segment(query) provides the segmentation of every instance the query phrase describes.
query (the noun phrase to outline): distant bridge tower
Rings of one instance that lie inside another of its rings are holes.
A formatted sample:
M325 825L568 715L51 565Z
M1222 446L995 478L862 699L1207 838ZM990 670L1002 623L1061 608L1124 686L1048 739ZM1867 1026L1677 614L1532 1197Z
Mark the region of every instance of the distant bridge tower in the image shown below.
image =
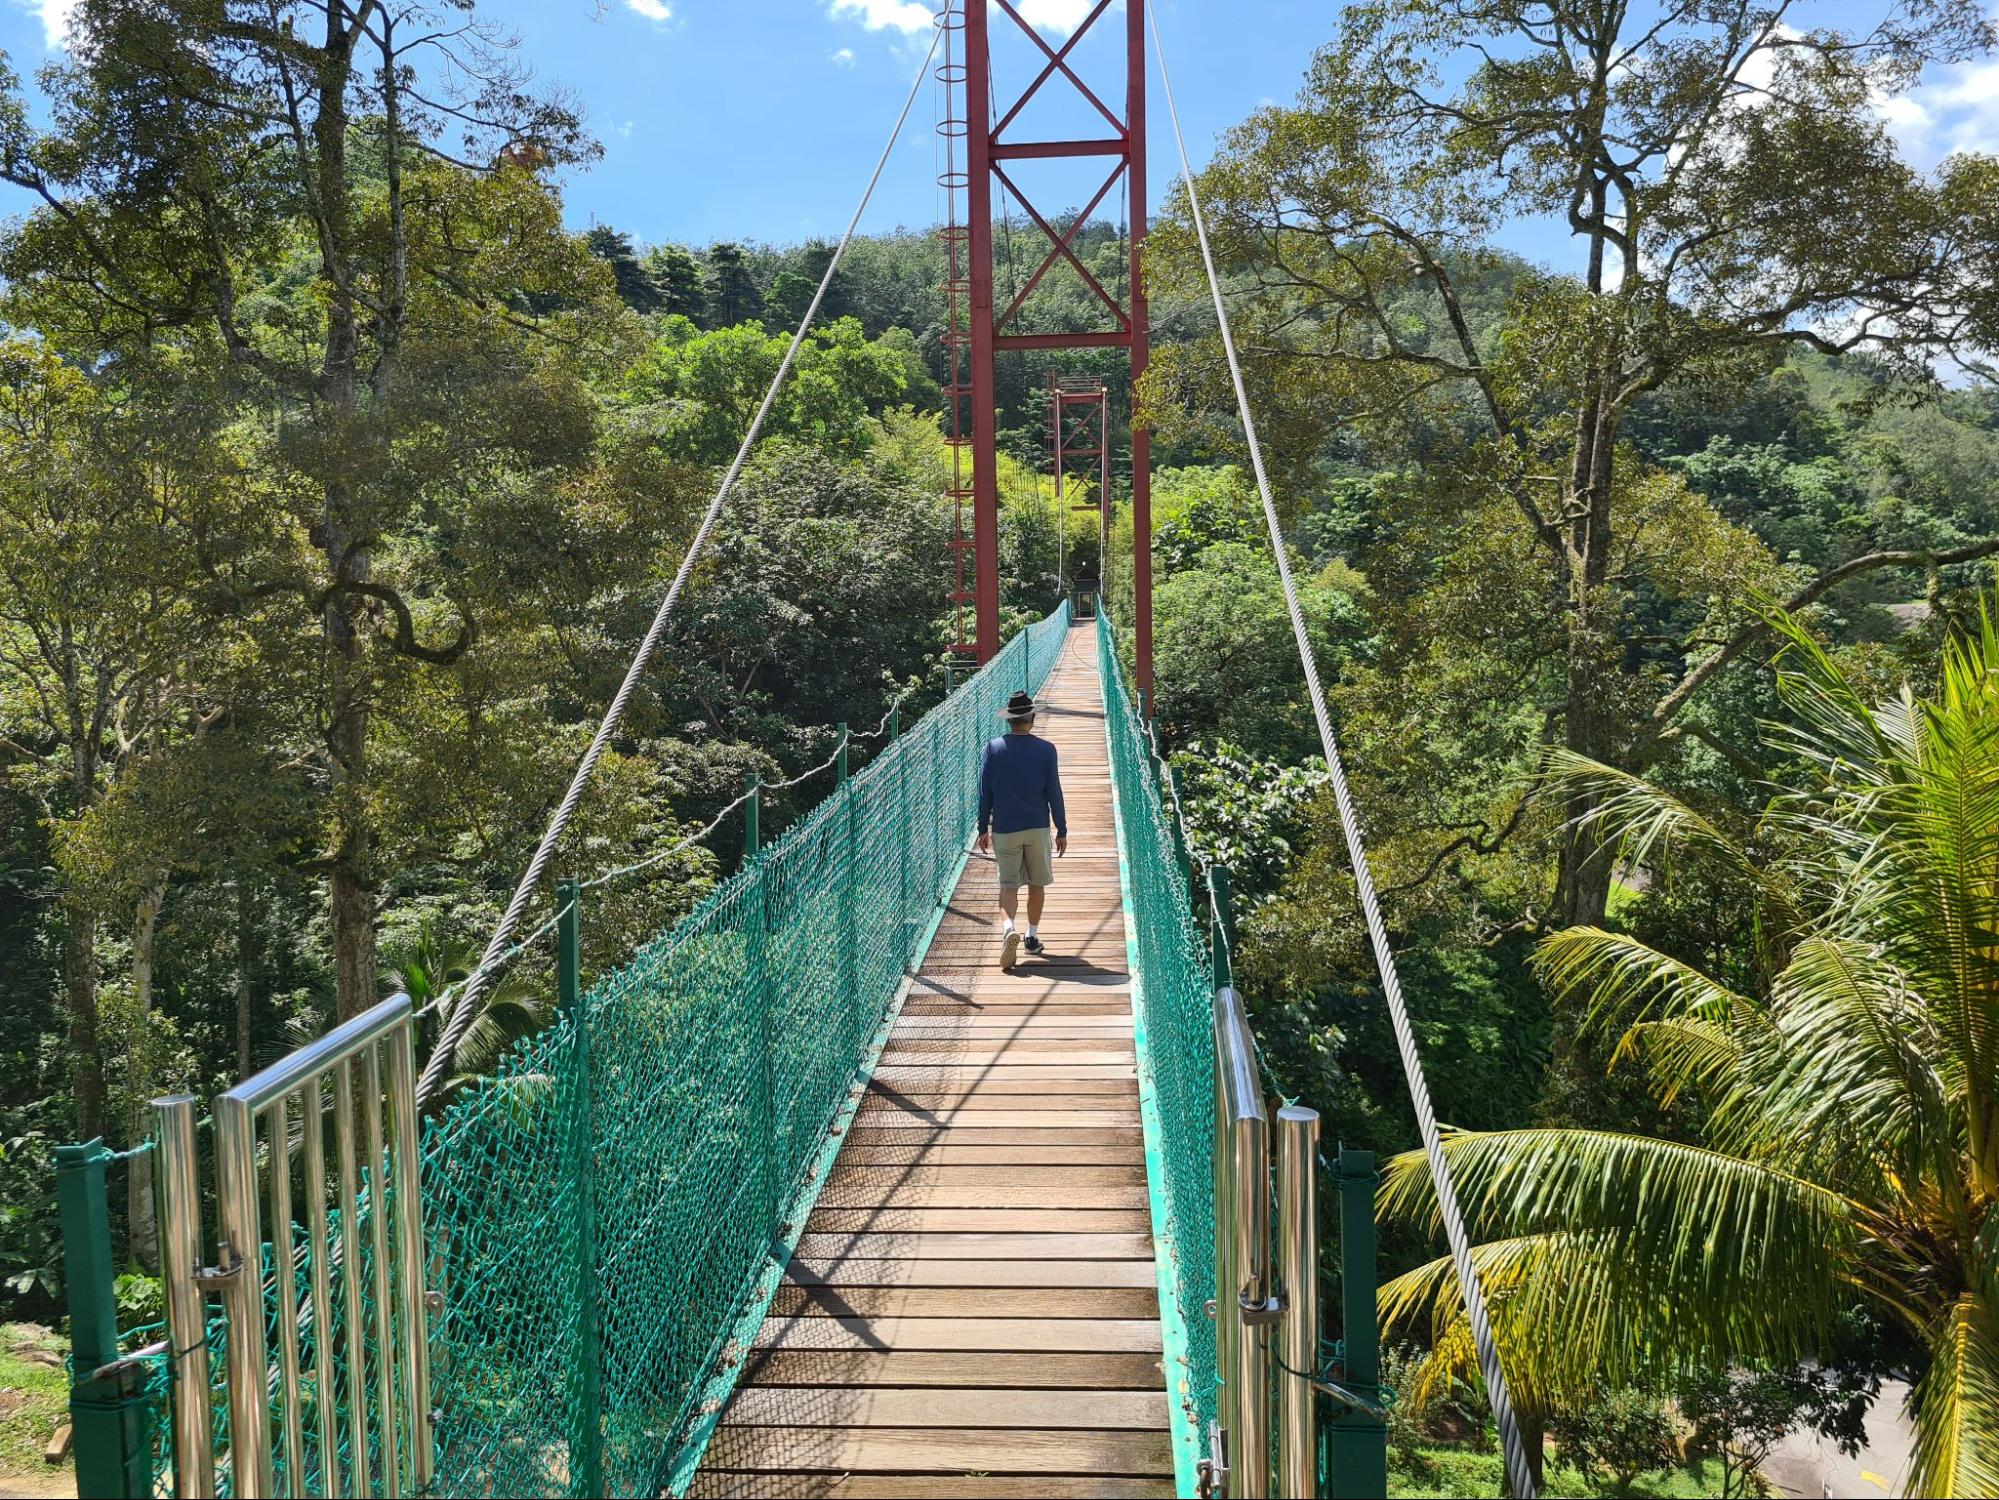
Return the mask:
M1098 578L1104 577L1103 564L1108 560L1111 503L1108 389L1102 380L1093 376L1050 376L1049 385L1051 465L1058 539L1066 536L1065 506L1070 495L1077 498L1073 510L1094 512L1099 522ZM1058 543L1058 570L1066 586L1065 546Z
M999 650L998 494L995 354L1012 349L1128 349L1133 389L1146 370L1149 346L1146 300L1140 283L1140 258L1147 231L1145 0L1125 0L1123 47L1115 49L1126 78L1122 113L1103 102L1115 77L1086 81L1080 44L1116 29L1112 0L1099 0L1075 31L1056 47L1023 18L1016 0L963 0L964 60L966 298L975 572L976 641L981 662ZM1149 434L1133 428L1131 485L1134 547L1131 569L1137 685L1149 693L1152 683L1152 610ZM1100 304L1103 316L1095 330L1023 333L1015 321L1037 285L1059 263L1067 263ZM1008 199L1020 207L1045 241L1047 253L1007 307L995 306L993 226L996 208ZM1100 187L1061 231L1019 182L1029 162L1096 161L1107 168ZM1112 294L1078 257L1071 243L1093 214L1119 191L1129 210L1129 265L1120 297ZM1086 111L1092 134L1052 139L1020 139L1023 114L1052 104L1058 110ZM994 56L1025 59L1035 70L1023 92L1003 89L1004 107L995 98Z

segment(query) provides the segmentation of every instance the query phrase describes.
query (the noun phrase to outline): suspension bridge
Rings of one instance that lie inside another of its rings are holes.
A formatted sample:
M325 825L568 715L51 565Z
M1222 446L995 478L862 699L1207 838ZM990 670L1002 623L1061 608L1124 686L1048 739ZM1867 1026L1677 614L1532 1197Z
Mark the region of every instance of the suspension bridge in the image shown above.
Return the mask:
M1197 864L1146 710L1152 667L1145 437L1133 436L1129 633L1070 606L1002 635L991 369L1006 348L1122 347L1142 375L1146 4L1122 7L1125 111L1112 112L1078 73L1076 45L1113 10L1104 0L1058 50L1003 0L948 0L932 48L809 310L475 973L421 1014L400 995L214 1099L206 1147L196 1099L155 1104L166 1329L150 1344L118 1332L103 1202L108 1150L73 1147L60 1171L74 1302L80 1477L85 1495L1381 1496L1387 1479L1375 1325L1371 1157L1322 1142L1310 1108L1272 1105L1233 972L1227 870ZM556 849L648 665L926 81L946 90L949 408L960 646L978 670L911 726L892 708L879 752L855 771L843 738L831 794L768 845L752 788L742 866L683 920L586 988L579 955L599 877L551 880ZM1075 837L1049 898L1045 954L999 971L990 864L972 849L981 756L1010 693L1040 694L1070 792ZM1214 304L1357 880L1517 1496L1532 1494L1319 684L1211 260ZM1115 298L1076 260L1066 234L1026 203L1008 163L1107 157L1133 229L1130 284ZM443 1092L483 988L526 948L553 942L561 1012L488 1076ZM1049 239L1048 259L1004 314L994 312L991 238L993 185L1017 196ZM1105 302L1106 330L1059 335L1006 331L1036 280L1065 258ZM1007 132L1030 96L1059 75L1110 123L1114 138L1024 141ZM1039 50L1039 74L1010 112L994 106L990 28L1008 23ZM1335 1187L1342 1339L1321 1348L1321 1182ZM1095 388L1097 502L1111 503L1102 389ZM1183 177L1204 256L1207 236L1182 142Z

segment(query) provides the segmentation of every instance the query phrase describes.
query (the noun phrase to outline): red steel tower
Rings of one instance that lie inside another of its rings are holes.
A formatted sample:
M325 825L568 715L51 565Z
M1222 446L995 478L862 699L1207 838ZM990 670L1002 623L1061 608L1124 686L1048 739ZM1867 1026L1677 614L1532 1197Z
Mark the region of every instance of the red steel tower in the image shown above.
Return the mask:
M981 662L996 654L999 643L998 503L996 440L996 354L1006 350L1112 348L1128 349L1133 387L1145 372L1149 350L1147 309L1140 276L1140 257L1147 230L1145 0L1125 0L1125 109L1120 116L1081 75L1073 61L1078 44L1099 27L1109 31L1112 0L1100 0L1058 49L1022 17L1013 0L963 0L965 146L967 320L977 643ZM1152 683L1152 616L1149 434L1133 426L1132 475L1134 642L1139 687L1149 693ZM1091 332L1023 333L1014 325L1033 290L1059 262L1066 262L1103 306L1103 326ZM1053 159L1098 160L1109 168L1094 196L1061 232L1016 181L1017 163ZM993 228L995 188L1019 205L1048 244L1039 266L1005 309L995 309ZM1100 205L1120 186L1129 205L1129 290L1122 301L1107 291L1076 254L1071 242ZM1011 131L1031 102L1048 87L1072 88L1109 131L1087 138L1022 140ZM995 27L1009 47L1032 46L1043 62L1024 92L996 111L992 67Z
M1080 497L1073 510L1095 512L1099 521L1099 578L1108 559L1111 504L1108 390L1101 379L1091 376L1054 376L1049 383L1051 457L1058 535L1063 533L1063 506L1070 492Z

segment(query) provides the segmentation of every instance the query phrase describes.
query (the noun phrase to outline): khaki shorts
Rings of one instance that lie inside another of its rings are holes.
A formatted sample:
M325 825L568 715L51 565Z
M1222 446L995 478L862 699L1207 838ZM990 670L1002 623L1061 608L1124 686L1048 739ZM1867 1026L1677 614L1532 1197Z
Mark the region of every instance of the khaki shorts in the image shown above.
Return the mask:
M998 868L999 883L1002 889L1016 889L1022 886L1047 887L1053 883L1053 850L1051 829L1045 828L993 835L993 846Z

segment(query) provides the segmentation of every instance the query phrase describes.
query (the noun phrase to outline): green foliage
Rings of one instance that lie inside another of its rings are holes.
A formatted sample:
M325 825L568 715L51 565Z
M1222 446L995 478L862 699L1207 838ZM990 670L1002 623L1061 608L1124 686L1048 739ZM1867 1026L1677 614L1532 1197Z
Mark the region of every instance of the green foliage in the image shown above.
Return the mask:
M651 440L667 457L698 463L725 463L733 456L790 344L790 334L766 334L760 325L747 322L704 334L683 318L669 318L658 340L632 370L625 386L632 402L641 404ZM908 371L901 348L867 339L858 323L849 319L814 328L766 424L767 437L804 437L833 452L854 453L865 447L871 434L866 419L901 401L908 387Z
M629 235L608 225L595 225L585 235L583 240L592 254L608 263L614 276L617 294L626 306L639 314L660 310L667 300L648 267L641 262Z
M1275 568L1266 550L1235 542L1207 546L1196 566L1161 581L1157 589L1156 714L1177 741L1228 739L1251 753L1288 762L1303 760L1317 745L1294 637ZM1369 646L1369 624L1352 591L1335 577L1299 579L1308 632L1325 673L1336 673L1345 662L1365 659Z
M1879 1377L1856 1379L1850 1371L1809 1367L1783 1370L1751 1367L1723 1370L1705 1367L1688 1373L1675 1388L1675 1403L1683 1418L1694 1427L1694 1446L1715 1456L1720 1468L1719 1494L1726 1500L1761 1492L1760 1466L1786 1436L1804 1427L1831 1439L1851 1459L1865 1442L1864 1416L1879 1388Z
M114 1278L114 1297L120 1329L127 1330L158 1325L165 1319L164 1287L160 1277L129 1271L118 1275Z
M1191 851L1199 863L1225 865L1231 872L1240 910L1247 910L1272 893L1289 867L1309 823L1311 803L1330 783L1324 763L1316 758L1300 766L1254 757L1223 740L1208 748L1196 740L1172 758L1185 804Z
M1984 1494L1999 1484L1999 1432L1988 1396L1999 1376L1991 1337L1997 1101L1986 1057L1993 1035L1978 938L1994 921L1989 872L1999 854L1999 779L1992 767L1999 626L1948 643L1933 692L1870 701L1798 622L1779 613L1770 622L1787 647L1778 689L1790 721L1770 730L1771 751L1801 769L1793 789L1780 789L1748 837L1639 778L1559 753L1550 774L1560 792L1587 795L1621 859L1656 869L1693 865L1739 888L1755 914L1757 946L1737 985L1620 932L1576 926L1543 939L1536 964L1553 992L1586 1001L1589 1027L1617 1039L1617 1058L1639 1067L1657 1098L1698 1095L1706 1113L1698 1146L1612 1131L1557 1129L1457 1135L1446 1147L1477 1237L1511 1385L1531 1411L1569 1408L1593 1385L1676 1371L1792 1367L1824 1356L1851 1301L1918 1348L1916 1490ZM1382 1289L1389 1320L1428 1311L1442 1368L1462 1367L1462 1315L1441 1260ZM1388 1218L1427 1223L1435 1215L1421 1158L1405 1155L1391 1167L1381 1207ZM1958 1245L1961 1259L1917 1275L1898 1245Z
M44 1133L22 1128L17 1117L8 1117L5 1138L0 1140L0 1201L0 1283L12 1304L34 1308L46 1313L54 1308L63 1286L59 1217L53 1190L53 1144Z
M1599 1483L1606 1480L1619 1491L1627 1491L1640 1475L1670 1467L1676 1459L1675 1425L1662 1398L1653 1392L1631 1387L1604 1392L1561 1418L1554 1426L1564 1461Z
M712 328L727 328L758 319L763 311L763 298L750 272L742 246L730 243L719 243L708 247L703 297Z

